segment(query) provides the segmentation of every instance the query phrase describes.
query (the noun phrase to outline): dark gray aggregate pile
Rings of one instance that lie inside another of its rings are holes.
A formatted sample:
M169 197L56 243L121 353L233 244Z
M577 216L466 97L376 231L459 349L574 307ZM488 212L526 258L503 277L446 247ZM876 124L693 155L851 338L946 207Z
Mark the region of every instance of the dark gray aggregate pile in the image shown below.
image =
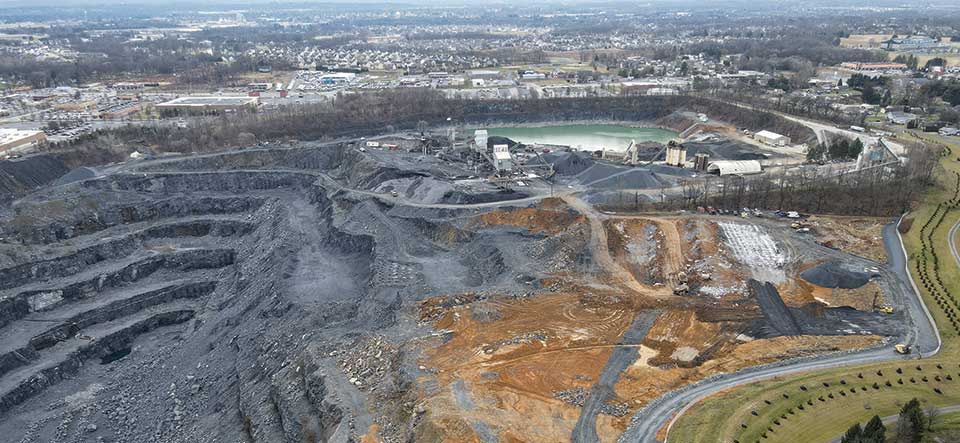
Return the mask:
M853 289L861 287L868 283L875 274L851 270L845 268L839 263L835 261L831 261L820 264L801 273L801 277L808 282L822 287L829 288Z

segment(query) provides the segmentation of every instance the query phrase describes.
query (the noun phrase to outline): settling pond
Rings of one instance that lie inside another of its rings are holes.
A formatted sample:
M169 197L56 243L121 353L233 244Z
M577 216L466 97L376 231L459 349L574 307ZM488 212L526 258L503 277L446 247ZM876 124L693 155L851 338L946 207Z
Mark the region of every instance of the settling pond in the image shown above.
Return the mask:
M633 139L637 142L652 141L666 143L677 136L677 132L656 128L634 127L618 125L581 124L537 127L508 127L488 128L489 135L505 137L517 142L528 144L542 144L567 146L579 150L593 151L603 149L614 151L625 151Z

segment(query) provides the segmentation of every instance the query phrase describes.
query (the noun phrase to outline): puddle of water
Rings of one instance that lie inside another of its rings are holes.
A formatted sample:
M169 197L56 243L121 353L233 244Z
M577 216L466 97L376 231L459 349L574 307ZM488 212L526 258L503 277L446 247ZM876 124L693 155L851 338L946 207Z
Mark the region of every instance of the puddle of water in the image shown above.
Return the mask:
M112 363L127 356L133 349L128 347L113 352L109 354L102 357L100 364L105 365Z

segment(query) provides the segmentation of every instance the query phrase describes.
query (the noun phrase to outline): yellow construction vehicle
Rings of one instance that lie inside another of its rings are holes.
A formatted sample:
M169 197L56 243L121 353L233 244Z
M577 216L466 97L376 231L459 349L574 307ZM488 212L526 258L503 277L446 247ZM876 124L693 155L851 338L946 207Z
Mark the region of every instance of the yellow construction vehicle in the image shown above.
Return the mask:
M895 347L895 351L900 354L909 354L910 352L910 348L908 345L902 344L896 344Z
M894 312L893 308L888 305L883 305L877 310L880 312L886 314L893 314Z

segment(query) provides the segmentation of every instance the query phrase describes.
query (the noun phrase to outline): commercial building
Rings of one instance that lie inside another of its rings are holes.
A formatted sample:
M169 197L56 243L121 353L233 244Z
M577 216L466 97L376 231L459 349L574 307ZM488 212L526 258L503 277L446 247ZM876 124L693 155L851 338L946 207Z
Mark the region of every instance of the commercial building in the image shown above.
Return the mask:
M263 92L270 91L273 87L273 83L267 82L263 83L250 83L247 88L251 91Z
M357 78L357 73L347 72L330 72L323 74L320 78L320 82L325 85L340 84L350 82Z
M755 134L755 138L763 143L773 146L785 146L790 144L791 140L789 137L765 130L761 130Z
M33 130L5 129L0 129L0 152L4 152L9 150L27 145L34 145L42 143L46 141L46 136L43 131Z
M916 114L898 111L889 111L885 113L886 120L890 123L901 125L905 125L911 121L917 119L918 117Z
M189 97L183 97L155 105L157 109L162 110L201 111L226 111L230 110L234 111L242 109L254 109L259 103L259 97L234 96L193 96Z
M928 36L911 36L907 37L895 37L885 42L887 50L896 51L929 51L933 52L946 49L947 45L942 45L938 40Z
M490 80L497 79L501 77L501 72L494 70L472 70L467 72L469 79L477 79Z
M881 71L904 70L908 68L906 64L900 63L883 63L861 62L844 62L840 64L841 68L857 71Z

